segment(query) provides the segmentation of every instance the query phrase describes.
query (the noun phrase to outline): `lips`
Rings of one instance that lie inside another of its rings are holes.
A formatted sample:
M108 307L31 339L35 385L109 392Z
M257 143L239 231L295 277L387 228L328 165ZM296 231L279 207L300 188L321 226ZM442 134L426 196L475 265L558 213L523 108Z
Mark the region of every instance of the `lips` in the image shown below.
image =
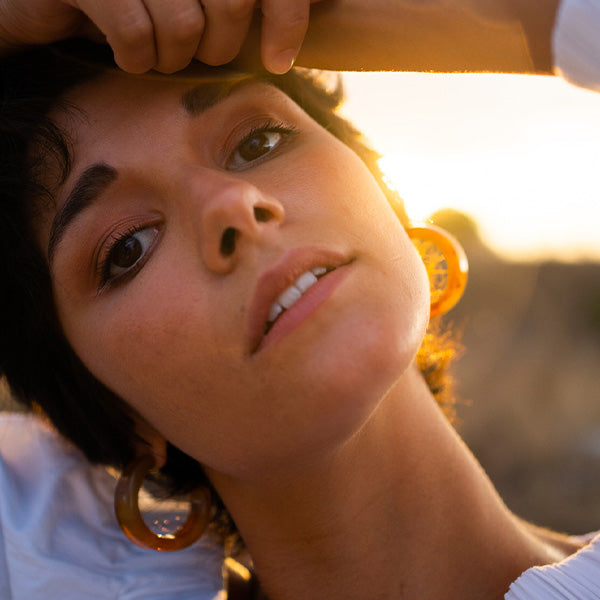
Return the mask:
M251 304L249 328L249 345L251 353L255 353L263 344L264 339L284 314L290 310L306 295L315 297L315 291L308 292L319 285L319 281L338 268L350 262L348 257L332 250L310 247L291 250L272 268L266 271L259 277ZM289 315L281 321L290 321Z
M303 295L307 291L322 277L334 269L331 267L320 266L306 271L291 285L282 292L271 306L267 319L265 334L268 332L276 321L286 310L291 308Z

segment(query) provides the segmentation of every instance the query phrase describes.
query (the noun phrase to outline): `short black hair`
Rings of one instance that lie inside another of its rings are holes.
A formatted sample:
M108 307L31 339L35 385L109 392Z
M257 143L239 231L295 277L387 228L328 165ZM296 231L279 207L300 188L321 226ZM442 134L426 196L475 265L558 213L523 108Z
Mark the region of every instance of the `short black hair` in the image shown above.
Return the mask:
M70 140L49 115L58 110L78 110L65 102L65 94L74 87L93 80L115 66L109 49L83 40L72 40L55 45L32 48L0 60L1 105L0 114L0 262L4 274L0 291L0 374L5 376L15 397L28 407L45 415L62 435L73 442L91 462L122 468L134 458L137 443L133 418L125 402L108 389L89 372L71 348L62 331L54 305L49 267L31 231L37 209L53 199L48 174L55 185L62 182L71 168ZM316 121L357 153L371 171L405 226L408 221L397 193L388 187L378 165L379 155L371 149L357 130L336 112L344 96L340 78L316 71L296 69L279 77L265 72L250 74L281 89ZM210 486L201 465L170 444L160 483L169 494L188 491L199 485ZM438 398L447 397L445 367L451 352L441 353L433 336L420 352L421 369ZM213 489L215 527L226 536L236 531L227 511Z

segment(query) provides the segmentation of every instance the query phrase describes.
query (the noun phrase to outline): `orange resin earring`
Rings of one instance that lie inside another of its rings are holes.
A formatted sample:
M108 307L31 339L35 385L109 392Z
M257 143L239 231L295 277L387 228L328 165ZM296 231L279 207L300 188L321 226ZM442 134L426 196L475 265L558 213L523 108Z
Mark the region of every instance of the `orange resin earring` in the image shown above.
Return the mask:
M468 263L465 252L459 242L446 231L434 225L427 224L408 228L407 233L418 251L425 265L429 277L431 300L431 317L446 313L459 301L465 289L468 275Z
M154 458L150 455L144 455L131 462L123 471L118 481L115 492L115 512L119 525L127 537L138 546L159 551L175 551L188 547L199 539L207 527L210 517L210 491L206 488L198 488L191 493L191 503L188 518L182 526L172 534L157 534L150 530L142 518L138 502L138 494L145 478L154 465Z

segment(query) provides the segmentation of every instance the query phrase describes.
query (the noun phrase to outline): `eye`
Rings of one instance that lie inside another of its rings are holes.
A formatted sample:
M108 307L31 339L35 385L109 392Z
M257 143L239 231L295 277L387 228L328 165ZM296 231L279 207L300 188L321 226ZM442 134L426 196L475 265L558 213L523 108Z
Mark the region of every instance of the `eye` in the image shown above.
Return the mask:
M230 156L227 162L227 168L233 170L245 167L248 164L258 160L270 153L282 143L288 135L295 133L295 130L280 124L264 124L266 125L254 129L241 140Z
M115 237L101 266L101 285L104 285L125 275L142 266L144 260L149 250L159 233L159 229L155 226L152 226L128 231Z

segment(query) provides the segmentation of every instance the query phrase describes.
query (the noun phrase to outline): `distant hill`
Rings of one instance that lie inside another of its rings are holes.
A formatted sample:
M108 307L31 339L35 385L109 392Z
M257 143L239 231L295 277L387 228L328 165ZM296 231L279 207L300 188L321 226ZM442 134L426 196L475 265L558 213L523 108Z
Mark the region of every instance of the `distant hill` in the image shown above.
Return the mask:
M464 355L456 364L454 372L459 383L458 396L466 404L459 407L459 430L501 491L506 501L516 512L541 524L579 533L600 527L600 263L571 264L554 262L520 263L502 260L483 244L472 219L454 211L442 211L433 216L434 222L448 229L463 243L470 262L469 282L464 298L445 318L463 332Z

